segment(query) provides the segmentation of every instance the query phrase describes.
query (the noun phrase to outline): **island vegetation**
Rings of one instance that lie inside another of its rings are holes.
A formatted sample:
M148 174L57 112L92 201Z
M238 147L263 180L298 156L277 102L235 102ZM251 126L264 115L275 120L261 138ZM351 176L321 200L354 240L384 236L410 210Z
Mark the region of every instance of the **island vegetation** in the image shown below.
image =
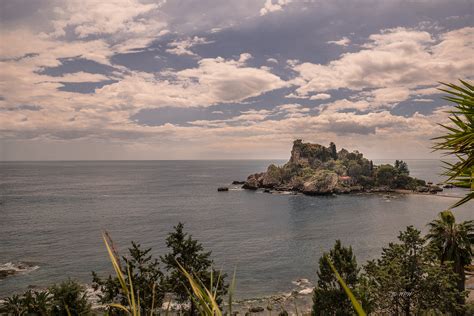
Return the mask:
M358 192L385 192L397 189L436 193L443 190L439 186L428 184L423 180L410 177L407 163L401 160L396 160L394 165L384 164L377 166L357 151L350 152L344 148L338 151L335 144L331 142L328 147L319 144L305 143L300 139L294 141L290 159L284 166L269 165L266 172L251 174L243 185L244 189L255 190L261 188L269 190L301 192L310 195L316 195Z

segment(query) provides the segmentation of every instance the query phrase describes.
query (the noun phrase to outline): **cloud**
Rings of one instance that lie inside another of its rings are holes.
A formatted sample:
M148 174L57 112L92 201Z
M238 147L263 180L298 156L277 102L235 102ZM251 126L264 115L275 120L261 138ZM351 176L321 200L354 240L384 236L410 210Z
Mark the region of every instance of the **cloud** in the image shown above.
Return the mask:
M282 11L284 6L285 6L292 2L292 0L275 0L275 3L273 3L273 0L266 0L263 8L260 9L260 15L263 16L269 13L275 12L278 11Z
M132 160L137 157L160 158L258 157L286 156L293 139L300 138L326 144L332 139L340 146L354 147L370 154L381 152L382 156L410 154L417 157L426 147L426 156L430 155L430 138L440 131L435 123L447 121L442 104L436 101L429 105L429 114L413 113L424 106L418 103L438 99L437 81L454 81L460 77L470 79L474 73L472 27L463 27L467 18L451 20L451 24L406 22L406 26L378 31L386 25L399 25L396 15L388 20L372 21L350 36L339 39L333 34L351 34L353 25L342 16L330 15L333 23L326 28L316 28L308 21L325 15L335 6L327 3L295 2L287 14L274 14L264 18L258 16L289 9L287 1L267 1L263 2L245 1L219 6L214 2L190 1L185 9L177 3L160 1L116 0L103 2L74 0L66 2L47 2L46 7L35 8L38 27L31 27L31 20L9 24L0 33L5 44L0 46L0 147L14 144L12 152L29 152L24 148L37 148L38 152L80 153L71 149L77 145L100 152L116 145L112 158L123 158L128 149ZM157 110L158 124L150 119L148 124L136 120L138 113L149 114L144 109ZM409 115L398 110L401 102L413 106ZM344 54L326 43L345 46L351 44ZM84 93L74 93L81 84L91 88ZM310 30L296 40L294 35L302 30ZM54 12L48 9L51 5L57 6ZM194 57L179 58L171 55Z
M213 41L208 41L203 37L194 36L194 37L181 40L174 41L168 44L168 46L172 48L169 48L165 50L169 53L171 53L177 55L182 55L197 56L197 55L189 49L193 47L193 46L206 44L213 43Z
M351 41L350 39L346 37L342 37L341 39L334 41L330 41L326 42L329 44L333 44L346 47L347 46L351 43Z
M142 17L155 11L160 7L160 4L151 3L147 5L136 0L113 0L98 2L94 0L72 0L67 2L64 6L55 8L56 14L60 17L53 22L55 30L53 36L65 36L68 26L80 38L84 38L94 35L104 35L104 34L117 36L125 33L139 35L145 32L154 31L163 27L163 23L154 19L143 19Z
M319 93L315 95L312 95L310 98L310 100L323 100L331 98L331 95L326 93Z
M416 102L432 102L435 100L431 99L425 99L422 98L418 99L414 99L411 101Z
M268 58L267 61L269 63L273 63L278 64L278 60L274 58Z
M296 94L305 97L312 93L319 93L342 88L354 91L365 91L359 95L367 98L377 107L384 104L390 106L407 99L409 95L419 93L436 92L431 88L421 88L432 85L436 81L453 82L460 78L470 78L474 72L474 60L470 56L474 55L474 44L472 40L474 28L468 27L443 33L436 39L425 31L421 31L399 27L385 30L380 33L369 36L369 42L365 44L361 50L344 54L338 59L332 61L325 65L309 63L295 63L292 67L299 75L293 82L297 85Z

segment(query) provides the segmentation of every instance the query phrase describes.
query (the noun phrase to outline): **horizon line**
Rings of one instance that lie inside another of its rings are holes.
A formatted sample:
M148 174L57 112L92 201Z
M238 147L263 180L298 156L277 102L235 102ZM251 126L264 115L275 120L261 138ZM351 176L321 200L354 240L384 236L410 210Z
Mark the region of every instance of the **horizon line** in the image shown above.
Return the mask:
M0 163L28 162L102 162L109 162L107 161L120 162L143 161L143 162L160 161L257 161L280 160L288 160L288 158L266 158L244 159L233 158L231 159L224 158L222 159L65 159L37 160L0 160ZM373 159L366 158L369 160L405 160L410 161L417 160L436 160L441 162L444 160L455 160L455 158L447 159L425 158L371 158Z

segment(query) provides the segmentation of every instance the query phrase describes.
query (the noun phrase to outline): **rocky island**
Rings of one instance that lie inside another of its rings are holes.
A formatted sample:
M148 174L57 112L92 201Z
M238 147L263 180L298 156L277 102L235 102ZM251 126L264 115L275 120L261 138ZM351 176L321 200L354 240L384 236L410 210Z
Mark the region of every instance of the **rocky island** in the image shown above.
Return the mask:
M300 192L305 194L312 195L338 194L356 192L389 192L397 189L435 193L442 190L440 187L426 184L424 180L417 179L409 176L408 166L405 162L397 160L394 165L386 164L375 166L372 161L364 158L362 153L356 151L350 152L345 149L337 150L335 144L331 142L328 148L319 144L305 143L299 139L294 141L290 159L287 163L282 166L270 165L265 172L250 175L242 186L244 189L255 190L262 188L267 190Z

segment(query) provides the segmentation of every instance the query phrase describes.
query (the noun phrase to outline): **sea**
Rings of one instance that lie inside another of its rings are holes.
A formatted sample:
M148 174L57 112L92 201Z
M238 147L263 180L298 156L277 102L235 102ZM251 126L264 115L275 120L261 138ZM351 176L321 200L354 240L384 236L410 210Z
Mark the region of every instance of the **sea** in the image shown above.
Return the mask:
M443 196L367 194L328 196L312 196L268 193L247 191L230 184L234 180L244 180L249 174L264 171L270 163L282 164L286 161L253 160L227 161L74 161L52 162L0 162L0 270L16 269L19 273L0 279L0 298L32 288L41 288L72 277L86 285L92 283L91 270L105 276L113 272L102 238L102 232L107 231L113 239L120 254L126 254L132 240L146 247L151 247L153 255L157 257L166 253L165 238L179 222L184 223L185 230L211 251L216 269L232 274L236 270L236 296L243 299L292 292L297 280L306 279L315 283L319 256L334 245L335 240L340 239L344 245L351 245L360 264L379 256L383 246L396 240L400 231L410 224L426 233L427 223L435 218L439 212L448 208L465 192L460 189L444 189ZM436 160L407 160L412 175L436 183L443 180L441 163ZM458 221L474 219L474 206L473 202L453 210ZM229 192L216 192L219 186L229 186ZM377 164L388 161L373 161Z

